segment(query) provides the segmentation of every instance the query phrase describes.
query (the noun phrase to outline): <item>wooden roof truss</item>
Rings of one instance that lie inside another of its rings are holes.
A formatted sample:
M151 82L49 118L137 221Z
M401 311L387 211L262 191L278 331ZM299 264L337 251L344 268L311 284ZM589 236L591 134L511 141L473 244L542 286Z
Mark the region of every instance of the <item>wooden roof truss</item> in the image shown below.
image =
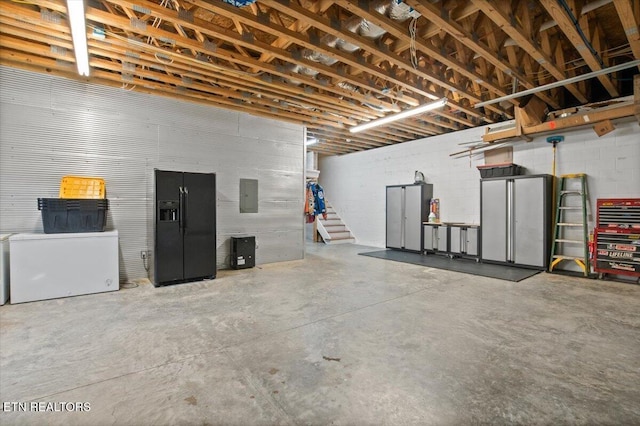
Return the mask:
M513 118L518 99L475 109L476 103L640 58L640 0L595 0L589 3L576 0L470 0L403 0L370 1L352 0L261 0L240 8L219 0L86 0L91 82L202 103L306 125L309 134L319 141L308 149L331 155L364 150ZM0 8L0 64L77 78L65 0L3 2ZM583 82L535 94L551 110L624 95L627 90L617 75L602 75L597 83ZM356 134L350 134L349 127L444 97L449 99L445 108Z

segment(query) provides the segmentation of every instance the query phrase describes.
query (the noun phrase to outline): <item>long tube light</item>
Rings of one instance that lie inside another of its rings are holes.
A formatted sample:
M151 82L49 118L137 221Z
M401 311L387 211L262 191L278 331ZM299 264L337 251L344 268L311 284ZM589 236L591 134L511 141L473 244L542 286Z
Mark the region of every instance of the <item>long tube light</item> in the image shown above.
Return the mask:
M474 105L477 108L489 105L539 92L585 80L602 75L611 73L637 66L640 66L640 60L634 60L629 62L581 75L573 77L541 86L490 100L478 103Z
M89 76L89 62L87 45L84 0L67 0L68 18L70 22L71 29L77 68L80 75L85 76Z
M388 116L369 122L355 126L349 129L351 133L357 133L368 129L413 116L445 106L447 102L447 98L443 98L433 102L429 103Z

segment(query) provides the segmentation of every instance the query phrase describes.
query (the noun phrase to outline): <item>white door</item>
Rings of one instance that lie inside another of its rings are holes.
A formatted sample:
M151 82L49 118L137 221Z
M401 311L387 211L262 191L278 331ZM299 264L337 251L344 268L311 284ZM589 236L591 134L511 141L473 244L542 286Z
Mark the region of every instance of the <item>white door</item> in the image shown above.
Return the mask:
M403 187L386 187L386 247L391 248L403 248L402 230L403 214L402 210Z
M431 251L437 249L437 236L436 232L437 228L436 226L428 225L423 225L423 234L424 242L423 249Z
M466 253L469 255L478 256L478 228L471 227L466 229Z
M482 191L481 198L481 218L482 248L481 255L483 260L499 261L503 262L507 260L507 180L499 179L501 180L483 180L481 184Z
M548 232L544 225L545 212L544 191L545 179L541 177L514 179L514 198L513 202L514 232L512 243L514 247L514 263L540 267L545 267L545 236Z
M422 221L422 187L419 185L412 185L405 187L405 243L404 248L408 250L419 251L421 250Z
M452 253L458 253L456 254L462 253L463 249L461 242L462 236L462 228L458 226L450 226L450 232L449 251Z

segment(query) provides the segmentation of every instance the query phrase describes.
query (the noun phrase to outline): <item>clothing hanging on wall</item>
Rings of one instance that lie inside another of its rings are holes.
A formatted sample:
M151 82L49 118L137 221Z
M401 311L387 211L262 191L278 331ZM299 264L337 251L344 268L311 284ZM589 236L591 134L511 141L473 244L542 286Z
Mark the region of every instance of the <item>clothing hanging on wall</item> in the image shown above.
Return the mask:
M305 207L304 209L306 217L307 223L311 223L315 220L315 216L322 215L325 220L327 216L324 195L324 191L321 185L313 181L309 181L306 186Z
M305 194L305 200L304 211L307 223L312 223L315 219L314 212L315 208L314 197L313 192L310 186L311 181L307 183Z

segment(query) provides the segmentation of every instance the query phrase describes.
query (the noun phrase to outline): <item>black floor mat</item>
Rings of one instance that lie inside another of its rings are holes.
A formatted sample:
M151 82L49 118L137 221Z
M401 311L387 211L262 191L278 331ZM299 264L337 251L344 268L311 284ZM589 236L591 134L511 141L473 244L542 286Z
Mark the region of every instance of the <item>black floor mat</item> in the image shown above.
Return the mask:
M361 255L401 262L464 273L517 282L530 277L540 272L536 270L500 265L484 263L478 263L473 260L461 258L457 258L451 259L445 256L437 255L423 255L416 253L407 252L395 250L383 250L370 252L358 253Z

